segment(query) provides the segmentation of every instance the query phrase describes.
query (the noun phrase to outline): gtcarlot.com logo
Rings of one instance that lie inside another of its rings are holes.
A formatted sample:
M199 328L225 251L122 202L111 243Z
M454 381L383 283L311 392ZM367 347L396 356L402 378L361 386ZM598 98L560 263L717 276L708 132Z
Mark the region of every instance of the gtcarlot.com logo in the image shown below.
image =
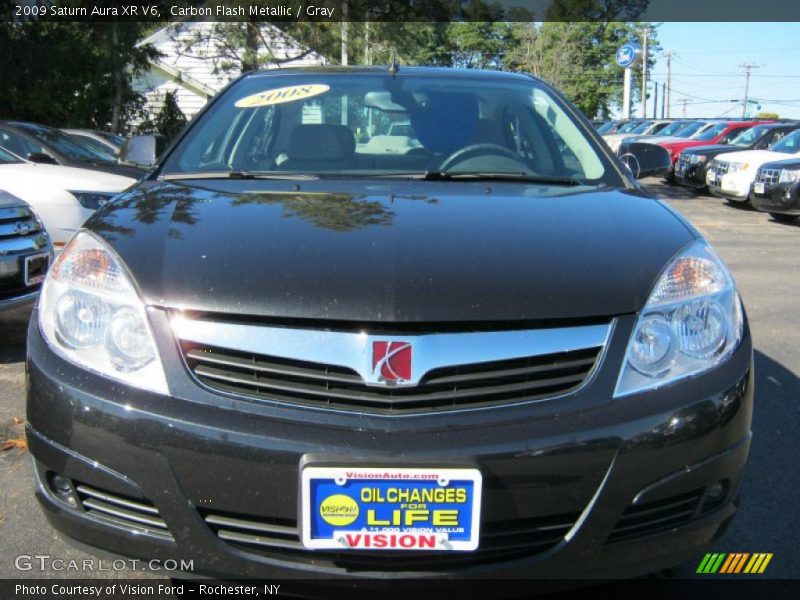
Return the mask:
M697 574L759 574L764 573L773 556L773 553L707 553L696 570Z

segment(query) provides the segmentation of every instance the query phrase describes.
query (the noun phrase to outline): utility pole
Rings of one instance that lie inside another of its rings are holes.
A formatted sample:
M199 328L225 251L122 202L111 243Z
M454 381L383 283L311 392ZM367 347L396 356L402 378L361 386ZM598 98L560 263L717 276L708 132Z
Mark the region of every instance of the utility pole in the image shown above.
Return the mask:
M653 115L653 119L657 118L658 100L658 82L654 82L654 92Z
M641 102L641 114L642 118L646 118L646 104L647 100L646 96L647 88L648 64L648 40L650 32L650 28L644 28L643 33L642 60L642 79Z
M671 60L673 52L670 50L666 52L667 62L666 66L667 70L666 88L664 97L664 101L666 105L666 118L670 118L670 101L671 79Z
M342 2L341 40L341 65L345 66L348 65L348 20L347 22L348 14L348 4L346 0Z
M686 118L687 108L687 98L684 98L682 102L683 105L682 110L682 117L685 118Z
M667 93L667 89L666 83L662 83L662 98L661 115L661 119L665 119L665 109Z
M745 77L745 88L743 101L743 105L742 118L746 118L747 114L749 98L749 81L752 70L758 68L758 65L751 63L744 63L739 65L744 71Z

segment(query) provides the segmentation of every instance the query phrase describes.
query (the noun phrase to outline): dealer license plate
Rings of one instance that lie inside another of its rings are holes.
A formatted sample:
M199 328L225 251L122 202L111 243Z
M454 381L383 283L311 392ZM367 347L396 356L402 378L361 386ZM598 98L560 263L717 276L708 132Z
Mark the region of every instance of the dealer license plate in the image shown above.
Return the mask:
M372 551L397 550L471 551L478 547L479 537L482 479L480 472L472 468L320 467L310 465L303 468L301 476L302 540L304 546L311 549L365 550Z
M716 173L712 171L709 171L707 175L707 184L711 185L715 185L717 177L716 178Z
M758 182L754 184L754 193L763 195L765 192L765 184L762 182Z

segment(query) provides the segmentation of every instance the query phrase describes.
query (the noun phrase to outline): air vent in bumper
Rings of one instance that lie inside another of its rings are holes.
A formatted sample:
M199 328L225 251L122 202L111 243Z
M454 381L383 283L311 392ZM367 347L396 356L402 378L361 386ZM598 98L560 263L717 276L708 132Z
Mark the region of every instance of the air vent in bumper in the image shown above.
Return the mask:
M699 505L703 497L705 489L700 489L670 497L665 499L629 506L615 526L608 539L608 543L621 542L665 531L685 525L691 521L697 515Z
M480 547L474 552L467 553L421 552L371 552L355 551L349 552L313 551L305 549L301 544L296 521L271 519L250 516L204 512L204 520L220 539L247 551L267 556L302 561L324 560L342 568L355 571L402 570L424 570L469 567L508 561L539 554L556 546L561 542L577 520L579 514L567 514L490 523L482 525Z
M74 481L76 491L82 507L87 514L127 527L133 527L167 539L173 539L166 524L160 516L158 509L149 501L137 500L97 489Z

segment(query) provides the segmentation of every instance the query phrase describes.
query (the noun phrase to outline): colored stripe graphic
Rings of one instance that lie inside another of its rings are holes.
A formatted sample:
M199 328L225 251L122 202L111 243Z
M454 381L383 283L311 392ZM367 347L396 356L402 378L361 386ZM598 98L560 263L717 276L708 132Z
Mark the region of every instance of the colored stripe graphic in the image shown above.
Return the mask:
M728 557L719 572L725 574L731 574L740 572L746 560L749 556L749 553L733 553L728 555Z
M712 574L717 572L726 556L726 553L707 553L696 572L706 574Z
M744 573L760 574L764 572L767 566L773 557L773 553L755 553L745 568Z

